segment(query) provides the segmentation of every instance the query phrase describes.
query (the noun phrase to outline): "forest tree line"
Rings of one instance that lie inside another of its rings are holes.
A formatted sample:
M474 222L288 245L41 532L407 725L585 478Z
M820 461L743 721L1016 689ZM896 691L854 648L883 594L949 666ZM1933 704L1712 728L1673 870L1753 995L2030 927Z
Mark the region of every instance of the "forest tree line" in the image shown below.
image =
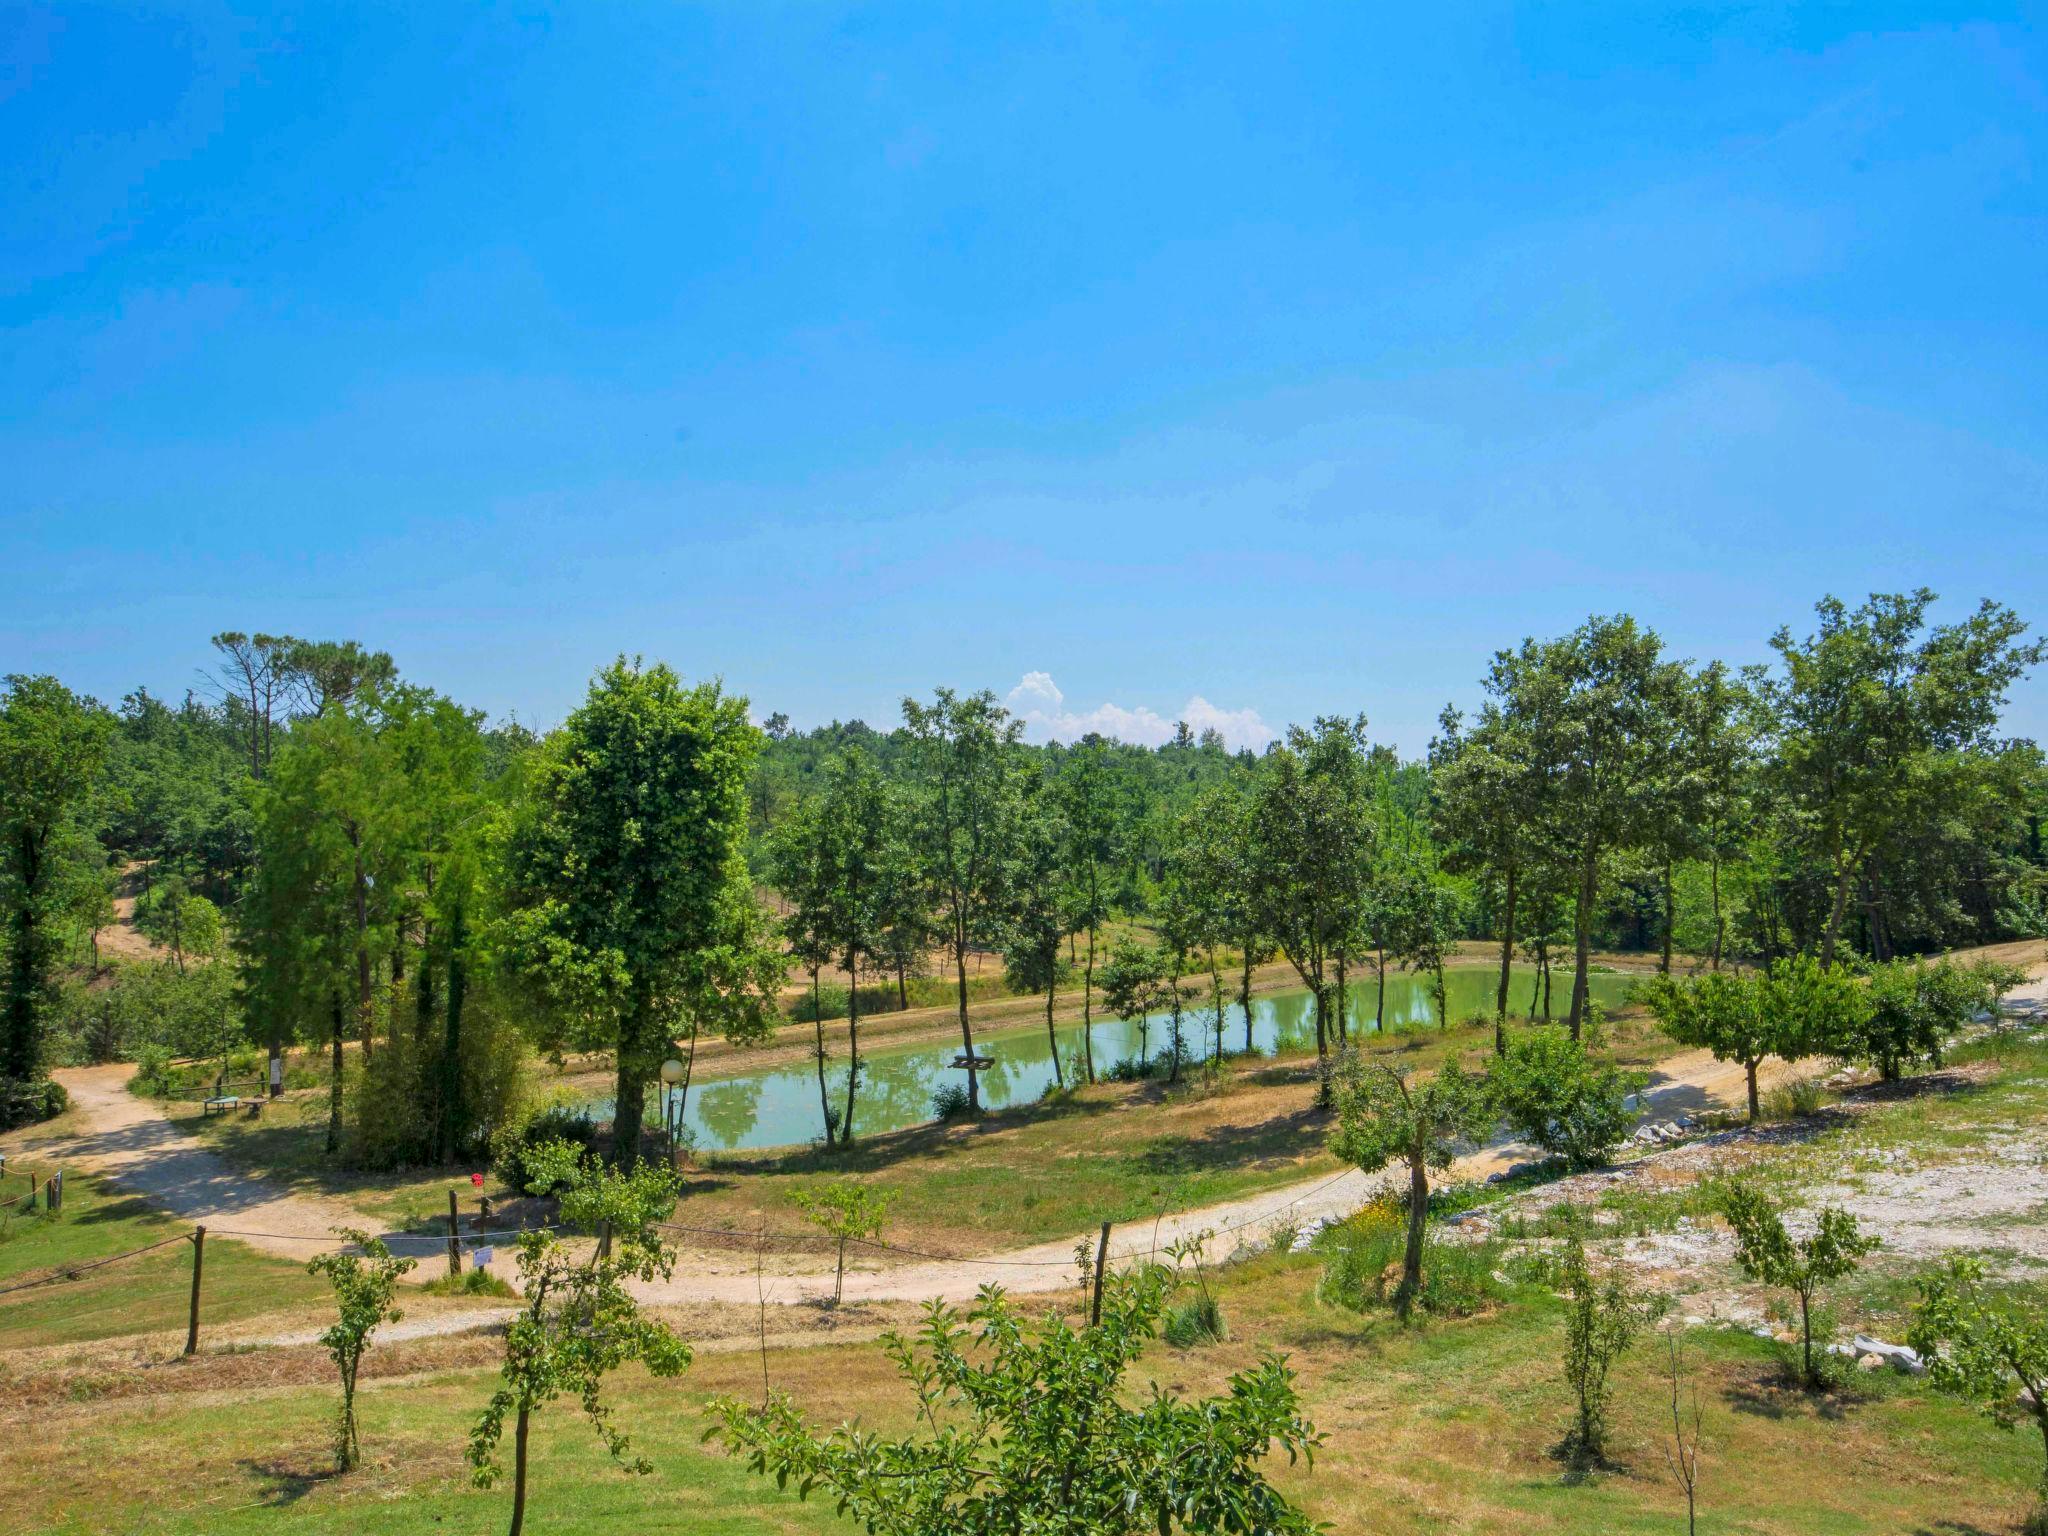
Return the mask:
M6 986L0 1065L9 1120L50 1112L53 1062L318 1044L330 1059L329 1147L380 1165L468 1156L529 1100L534 1052L609 1051L617 1072L619 1146L631 1158L658 1065L708 1031L745 1044L785 1020L792 968L810 999L825 1137L850 1138L858 1124L858 1065L835 1103L825 1089L827 1052L858 1062L861 1012L944 991L958 1012L965 1111L979 1110L969 966L996 955L1014 991L1080 990L1083 1013L1148 1005L1179 1010L1245 999L1255 963L1284 959L1314 997L1319 1050L1343 1048L1351 987L1400 965L1436 981L1458 939L1498 945L1497 1031L1537 1001L1508 998L1511 961L1559 969L1560 1011L1576 1032L1595 950L1632 948L1714 969L1809 954L1830 967L2048 931L2047 778L2036 746L2000 733L2008 692L2044 655L2017 615L1994 602L1940 624L1925 591L1818 605L1811 628L1772 636L1772 663L1740 670L1672 657L1655 633L1620 615L1496 654L1469 711L1447 710L1425 756L1405 760L1356 717L1315 719L1254 755L1185 729L1158 749L1102 739L1034 746L992 693L937 690L884 730L856 721L799 732L712 684L621 658L555 730L491 723L358 644L223 632L213 677L174 705L141 689L109 708L47 677L10 676L0 707ZM115 962L98 947L124 892L160 957ZM1086 1036L1067 1081L1097 1076Z

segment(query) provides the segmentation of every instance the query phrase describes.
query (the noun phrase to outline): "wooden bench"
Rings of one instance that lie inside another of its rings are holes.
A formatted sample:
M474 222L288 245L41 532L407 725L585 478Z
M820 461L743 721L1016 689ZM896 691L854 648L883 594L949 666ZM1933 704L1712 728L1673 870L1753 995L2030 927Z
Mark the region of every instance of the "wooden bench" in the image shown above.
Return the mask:
M215 1114L230 1114L244 1102L237 1096L220 1095L206 1098L202 1106L202 1118L209 1117Z
M260 1098L250 1098L243 1101L241 1106L247 1118L254 1119L260 1119L264 1109L264 1100Z

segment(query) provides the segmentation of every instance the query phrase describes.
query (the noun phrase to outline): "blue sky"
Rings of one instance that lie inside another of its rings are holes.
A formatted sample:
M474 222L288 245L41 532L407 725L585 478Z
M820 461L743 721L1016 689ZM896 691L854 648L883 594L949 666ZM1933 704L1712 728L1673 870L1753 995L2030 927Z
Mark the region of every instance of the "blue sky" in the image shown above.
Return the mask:
M498 714L557 720L609 655L637 651L728 683L800 722L893 718L898 697L940 682L1012 692L1042 731L1108 723L1140 737L1189 710L1243 738L1319 712L1366 710L1378 735L1418 751L1445 699L1467 700L1492 649L1626 607L1685 654L1753 661L1821 595L1932 585L1951 615L1989 594L2048 624L2048 55L2039 14L1866 6L733 6L478 11L450 6L247 11L8 7L0 31L0 670L49 670L104 697L191 684L220 627L355 637L393 651L407 672ZM2048 735L2048 683L2016 695L2013 726Z

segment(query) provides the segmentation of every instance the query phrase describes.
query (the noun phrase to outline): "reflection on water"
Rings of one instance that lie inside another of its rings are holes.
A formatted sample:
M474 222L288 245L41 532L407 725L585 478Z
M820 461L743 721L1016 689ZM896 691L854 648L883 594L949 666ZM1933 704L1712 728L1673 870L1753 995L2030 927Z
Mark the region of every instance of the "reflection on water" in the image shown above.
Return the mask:
M718 1080L691 1090L685 1119L700 1148L721 1150L801 1144L823 1135L815 1064L807 1062ZM871 1135L929 1121L933 1093L946 1084L964 1085L964 1073L949 1067L960 1047L957 1042L867 1054L855 1110L857 1135ZM991 1109L1036 1100L1053 1081L1051 1053L1042 1026L976 1036L977 1051L993 1057L995 1065L981 1074L981 1099ZM1313 1013L1305 990L1252 999L1249 1044L1257 1055L1313 1045ZM1171 1030L1167 1015L1155 1015L1145 1022L1097 1021L1092 1030L1097 1071L1138 1055L1142 1036L1155 1054L1165 1049ZM1389 975L1385 1015L1389 1029L1434 1026L1435 1008L1421 978ZM1450 1015L1454 1021L1477 1012L1490 1015L1498 972L1466 966L1447 972ZM1207 1006L1183 1011L1184 1049L1190 1062L1203 1061L1216 1045L1215 1016ZM843 1025L835 1038L828 1025L827 1081L835 1114L843 1111L847 1075ZM1375 986L1369 977L1351 987L1348 1012L1355 1028L1372 1029L1376 1010ZM1593 997L1608 1007L1620 1003L1631 978L1613 973L1589 977ZM1246 1048L1245 1012L1234 1005L1225 1008L1222 1034L1226 1051ZM1060 1059L1071 1076L1082 1061L1081 1027L1060 1029ZM1527 999L1533 973L1516 968L1516 1005ZM1570 994L1568 972L1556 994L1560 1009ZM608 1099L595 1107L601 1115L611 1112Z

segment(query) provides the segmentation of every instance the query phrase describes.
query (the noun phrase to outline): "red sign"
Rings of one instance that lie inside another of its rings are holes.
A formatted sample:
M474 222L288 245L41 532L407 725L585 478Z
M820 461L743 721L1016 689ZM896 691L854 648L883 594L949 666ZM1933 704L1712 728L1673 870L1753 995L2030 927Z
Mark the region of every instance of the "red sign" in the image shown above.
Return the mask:
M481 1188L484 1182L484 1176L479 1172L471 1174L471 1181L474 1187Z

